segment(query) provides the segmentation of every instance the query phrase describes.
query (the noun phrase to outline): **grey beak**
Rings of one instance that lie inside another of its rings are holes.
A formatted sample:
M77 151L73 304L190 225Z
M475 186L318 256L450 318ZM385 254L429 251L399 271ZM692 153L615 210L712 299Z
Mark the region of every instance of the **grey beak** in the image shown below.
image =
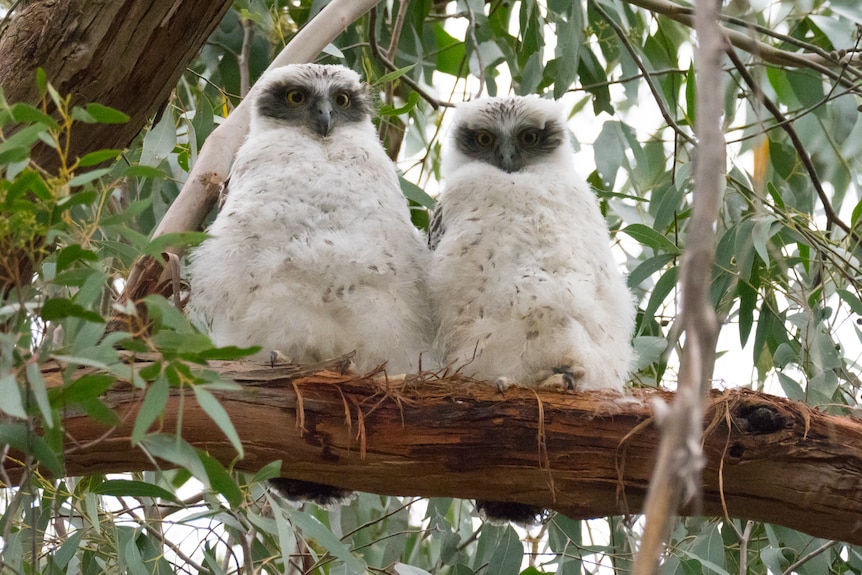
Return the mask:
M333 123L332 116L332 104L327 100L320 100L314 108L314 112L316 113L315 124L317 130L320 135L326 137L331 131Z
M497 157L499 165L508 173L514 172L519 170L521 166L520 157L518 151L514 145L509 143L504 142L499 145L497 152Z

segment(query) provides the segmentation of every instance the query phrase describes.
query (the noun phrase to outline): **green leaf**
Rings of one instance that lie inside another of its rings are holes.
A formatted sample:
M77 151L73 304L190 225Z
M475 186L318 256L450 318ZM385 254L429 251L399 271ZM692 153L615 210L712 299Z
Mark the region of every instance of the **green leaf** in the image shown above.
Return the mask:
M316 518L308 514L288 506L281 506L282 511L294 525L300 529L305 537L313 540L325 549L332 555L343 562L347 575L364 575L367 565L363 560L353 555L348 547L342 542Z
M147 311L151 318L156 324L154 331L158 332L163 326L174 330L182 334L192 335L194 331L187 319L173 304L169 302L163 297L155 295L148 295L143 301L147 307Z
M81 186L100 178L111 172L111 168L103 168L101 169L95 170L76 175L76 176L69 180L68 185L71 187Z
M436 57L436 71L453 76L459 76L466 61L466 53L464 43L451 36L440 23L434 23L433 28L438 49Z
M507 526L503 535L497 547L494 551L490 559L488 567L488 573L493 573L497 575L517 575L520 571L520 567L523 560L524 551L524 547L517 534L511 526Z
M113 385L115 378L107 374L91 373L80 377L65 387L50 390L57 393L58 399L68 404L73 404L98 398Z
M10 416L23 419L26 419L27 415L22 399L21 390L14 374L10 374L0 378L0 410Z
M258 483L270 479L280 477L281 473L282 461L278 460L270 463L261 468L252 478L252 483Z
M86 154L78 160L77 167L88 167L100 164L107 161L111 161L117 158L122 152L121 150L105 149Z
M230 504L237 507L241 505L243 501L243 495L235 481L222 465L222 464L202 450L197 450L197 454L206 472L210 487L215 491L224 496Z
M118 124L127 123L130 118L127 114L113 108L96 103L91 103L86 106L87 113L98 122L104 124Z
M84 261L97 262L99 258L97 254L84 248L79 244L72 244L60 250L57 256L56 273L58 274L69 267L74 263L78 261Z
M170 392L170 387L167 378L162 373L148 388L140 409L136 418L131 437L132 445L136 445L145 439L145 435L154 421L162 415L167 404Z
M846 303L854 314L862 316L862 301L856 296L847 290L843 289L839 289L835 291L839 295L840 299Z
M120 479L109 479L97 485L92 492L97 494L118 497L126 496L138 498L141 497L147 497L164 499L176 503L180 502L174 494L161 487L150 483L139 481Z
M43 419L42 424L51 430L54 425L50 402L48 397L46 384L41 372L39 363L27 363L26 371L27 379L30 384L30 391L32 392L41 413Z
M51 129L57 129L58 125L54 119L40 110L26 103L16 103L11 108L13 119L18 122L27 123L40 124Z
M194 392L198 403L201 407L217 425L221 431L225 434L237 452L239 458L244 458L244 453L241 441L226 411L218 401L206 388L201 385L194 385L192 388Z
M411 91L406 102L403 106L396 108L390 105L385 105L381 106L378 112L379 116L399 116L407 113L414 109L419 101L419 92Z
M411 64L411 65L398 69L383 75L376 80L372 85L374 86L378 86L386 83L391 82L407 73L412 70L415 66L415 64Z
M620 230L630 236L640 243L644 245L652 248L659 252L665 252L676 255L681 254L681 249L662 234L647 226L642 224L632 224Z
M100 315L66 299L62 298L54 298L46 300L42 307L40 314L44 321L57 321L69 317L76 317L96 323L104 323L105 319Z
M0 424L0 444L6 444L19 451L33 456L40 465L44 467L55 477L64 477L65 473L61 462L42 437L38 436L24 424L6 424Z
M175 233L169 233L161 235L151 240L144 250L144 254L157 258L170 247L191 247L199 244L209 237L205 232L177 232Z
M47 78L45 70L41 66L36 69L36 85L39 92L40 98L44 99L47 93Z
M641 331L653 321L655 313L676 285L679 268L673 267L666 271L657 282L651 294L641 322Z
M151 455L187 470L199 481L209 488L209 475L196 450L180 437L174 435L160 434L148 434L143 437L140 443Z
M629 275L627 279L627 284L629 288L635 288L639 286L648 278L675 260L678 256L674 254L661 254L651 257L640 263Z
M54 554L52 559L56 567L64 571L66 570L66 567L78 551L82 539L85 533L86 529L82 528L69 535L67 532L65 540L58 550Z
M436 204L436 200L427 194L422 188L400 176L398 177L402 192L407 198L428 209L433 210Z
M686 106L685 115L690 126L694 127L696 118L696 106L697 100L696 95L697 91L695 70L693 62L692 62L686 75L685 86L685 92Z
M176 144L176 129L174 123L172 114L165 112L159 122L150 128L144 137L143 146L139 162L142 165L156 167L172 152Z

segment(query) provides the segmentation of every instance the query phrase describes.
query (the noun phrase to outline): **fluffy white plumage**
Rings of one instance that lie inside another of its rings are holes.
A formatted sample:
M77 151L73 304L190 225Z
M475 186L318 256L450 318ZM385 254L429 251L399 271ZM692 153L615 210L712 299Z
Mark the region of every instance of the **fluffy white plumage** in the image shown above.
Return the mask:
M561 104L530 96L480 99L458 106L450 139L444 152L445 188L439 199L431 240L433 250L430 283L438 325L435 346L444 363L476 378L530 386L544 385L589 390L622 389L634 362L631 342L635 313L632 297L612 257L608 228L593 193L575 173L575 161Z
M420 233L412 225L393 164L386 155L370 120L368 95L357 74L342 66L294 65L271 71L261 78L252 107L250 131L232 166L226 202L208 232L212 235L191 255L190 315L218 345L263 346L263 353L276 349L298 363L316 362L356 349L356 368L365 372L388 360L388 373L416 372L421 353L430 351L430 310L425 282L429 256Z

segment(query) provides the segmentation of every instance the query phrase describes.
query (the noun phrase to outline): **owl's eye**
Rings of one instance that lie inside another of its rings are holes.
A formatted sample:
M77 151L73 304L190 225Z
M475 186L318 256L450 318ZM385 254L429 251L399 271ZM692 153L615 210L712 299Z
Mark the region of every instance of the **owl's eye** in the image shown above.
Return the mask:
M494 135L486 131L478 131L476 134L476 141L480 146L485 147L489 147L493 144L495 140Z
M519 140L522 145L529 147L534 146L538 143L539 139L539 134L537 130L533 129L526 129L519 134Z
M299 89L290 89L286 95L286 99L289 104L293 106L299 106L303 104L306 100L306 96L305 92Z
M334 101L336 105L343 108L347 108L350 104L350 99L349 95L345 92L338 92L334 97Z

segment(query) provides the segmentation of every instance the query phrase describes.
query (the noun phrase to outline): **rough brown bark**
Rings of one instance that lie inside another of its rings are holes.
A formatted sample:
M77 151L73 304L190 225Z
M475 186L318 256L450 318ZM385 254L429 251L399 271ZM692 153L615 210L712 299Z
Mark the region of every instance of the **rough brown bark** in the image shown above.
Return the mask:
M231 4L230 0L38 0L23 4L12 16L0 39L0 84L8 101L36 104L40 101L35 82L36 67L44 67L48 79L62 96L70 93L72 106L96 102L121 110L131 117L128 123L119 125L81 124L74 131L71 149L71 158L99 149L125 148L160 108L165 105L187 64L197 53ZM57 165L57 153L43 146L34 155L34 161L51 172Z
M282 459L284 475L383 494L490 498L550 507L576 519L640 512L646 491L660 434L651 417L651 398L671 399L669 392L642 390L627 398L597 393L571 395L514 388L502 395L492 386L432 377L394 381L344 376L329 371L294 377L280 370L229 362L213 364L215 370L242 383L243 390L218 394L244 444L246 456L234 467L253 472L271 461ZM862 545L862 423L853 418L827 415L798 402L745 390L712 393L705 417L704 452L708 459L703 475L703 513L752 519L780 524L814 535ZM72 475L140 470L151 466L142 451L130 448L130 434L141 393L119 383L105 398L126 423L106 435L106 428L69 408L63 421L69 439L65 470ZM226 464L236 456L227 440L189 394L183 402L182 436ZM179 396L170 399L161 431L175 433ZM61 384L60 372L44 372L50 385ZM6 469L14 480L21 470Z

